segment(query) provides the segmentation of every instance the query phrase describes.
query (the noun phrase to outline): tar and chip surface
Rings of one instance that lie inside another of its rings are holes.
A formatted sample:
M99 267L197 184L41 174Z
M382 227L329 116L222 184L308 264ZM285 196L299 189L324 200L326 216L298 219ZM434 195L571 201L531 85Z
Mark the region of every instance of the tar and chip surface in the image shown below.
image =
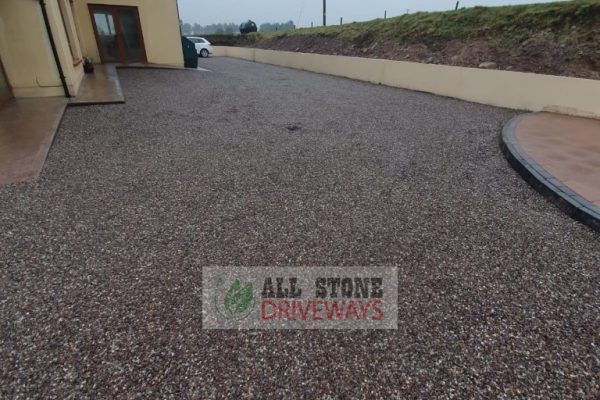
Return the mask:
M201 64L213 72L133 70L119 71L127 104L68 109L39 181L0 187L0 398L320 398L402 399L407 398L597 398L600 394L600 237L544 200L511 169L498 148L501 128L516 112L451 99L275 67L227 59L207 59ZM208 331L202 329L202 266L233 266L398 266L398 330L389 331Z

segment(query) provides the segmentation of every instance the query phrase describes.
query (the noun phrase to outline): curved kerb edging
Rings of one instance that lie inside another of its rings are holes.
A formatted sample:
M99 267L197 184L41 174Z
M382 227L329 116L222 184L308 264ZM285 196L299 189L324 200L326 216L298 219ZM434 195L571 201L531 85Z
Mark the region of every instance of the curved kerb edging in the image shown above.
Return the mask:
M512 119L504 126L500 142L500 146L503 153L512 167L535 189L542 194L555 205L573 218L587 225L596 231L600 233L600 209L573 191L549 173L523 150L519 144L516 137L516 129L522 119L531 115L531 113L516 116Z

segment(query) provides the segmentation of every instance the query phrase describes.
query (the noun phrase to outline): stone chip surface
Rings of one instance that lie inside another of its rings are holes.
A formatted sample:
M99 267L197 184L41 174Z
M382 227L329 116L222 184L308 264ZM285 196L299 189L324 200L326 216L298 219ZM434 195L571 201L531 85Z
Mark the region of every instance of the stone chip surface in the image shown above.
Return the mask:
M503 124L517 114L513 111L333 77L229 59L209 58L200 63L212 72L125 70L119 72L127 104L68 109L39 181L0 186L0 398L86 399L337 398L393 399L420 398L591 399L600 397L600 237L547 202L514 172L499 151L498 140ZM339 266L392 265L399 266L398 331L202 331L201 267L211 265Z

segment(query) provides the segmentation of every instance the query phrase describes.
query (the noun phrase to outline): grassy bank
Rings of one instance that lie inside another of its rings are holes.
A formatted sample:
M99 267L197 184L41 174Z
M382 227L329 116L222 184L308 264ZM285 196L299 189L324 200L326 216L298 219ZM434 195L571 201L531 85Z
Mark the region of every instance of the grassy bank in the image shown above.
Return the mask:
M377 58L472 67L482 67L557 75L574 76L600 80L600 0L576 0L551 3L496 7L477 7L444 12L422 12L391 18L341 25L237 36L214 38L213 43L223 45L248 46L266 49Z
M268 33L255 33L248 37L250 42L256 44L265 44L293 35L311 35L337 39L361 45L378 40L391 40L408 44L421 43L428 45L434 45L440 41L485 39L503 46L512 46L528 39L533 33L545 31L585 40L600 40L600 0L577 0L552 3L497 7L476 7L444 12L422 12L404 15L399 17L333 26L299 29L291 31Z

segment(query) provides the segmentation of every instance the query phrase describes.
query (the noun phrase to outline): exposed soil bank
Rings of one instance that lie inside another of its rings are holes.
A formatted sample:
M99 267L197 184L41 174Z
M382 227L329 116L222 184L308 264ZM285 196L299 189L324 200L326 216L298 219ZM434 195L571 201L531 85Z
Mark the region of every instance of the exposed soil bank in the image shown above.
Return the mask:
M544 34L525 41L518 48L500 48L482 40L465 41L453 40L428 46L422 43L416 44L404 44L388 40L371 42L361 46L356 44L319 36L291 35L256 46L265 49L365 57L471 67L486 67L486 68L569 76L593 79L600 79L600 42L592 42L577 44L560 44L552 34Z

